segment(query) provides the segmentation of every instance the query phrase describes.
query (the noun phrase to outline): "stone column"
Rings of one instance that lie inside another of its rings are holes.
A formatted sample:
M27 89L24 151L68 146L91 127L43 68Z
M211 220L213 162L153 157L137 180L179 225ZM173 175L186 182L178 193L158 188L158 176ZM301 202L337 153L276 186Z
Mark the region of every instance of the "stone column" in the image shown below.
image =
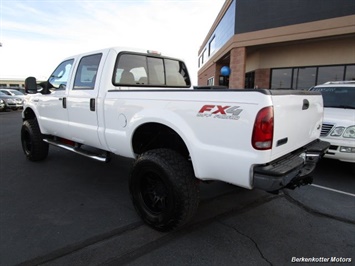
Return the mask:
M258 69L256 70L255 71L255 80L254 82L255 86L258 86L258 88L267 89L269 89L270 79L270 74L271 70L269 69Z
M229 80L229 88L236 89L240 89L245 87L245 80L246 58L246 48L244 47L240 47L236 48L233 48L230 52L230 66L231 72Z

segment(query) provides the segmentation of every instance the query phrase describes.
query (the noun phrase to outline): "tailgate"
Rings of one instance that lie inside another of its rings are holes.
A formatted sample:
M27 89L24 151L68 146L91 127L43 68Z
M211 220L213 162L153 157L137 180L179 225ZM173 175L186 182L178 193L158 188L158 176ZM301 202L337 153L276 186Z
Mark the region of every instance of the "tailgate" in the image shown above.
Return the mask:
M274 110L274 133L272 153L272 159L275 159L299 148L318 138L320 134L323 116L323 100L321 94L305 91L271 91Z

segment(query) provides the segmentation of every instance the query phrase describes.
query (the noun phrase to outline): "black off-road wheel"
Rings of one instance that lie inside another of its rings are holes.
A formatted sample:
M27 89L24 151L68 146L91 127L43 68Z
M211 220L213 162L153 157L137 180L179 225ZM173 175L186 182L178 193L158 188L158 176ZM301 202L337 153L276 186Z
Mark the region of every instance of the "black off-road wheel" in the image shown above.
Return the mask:
M39 161L44 160L47 156L49 147L48 143L43 141L43 137L40 131L38 123L35 119L31 119L23 122L21 130L21 137L22 147L25 154L27 158L31 161Z
M140 216L146 224L159 231L169 231L182 226L188 222L194 214L198 206L199 200L199 192L198 187L191 164L185 158L175 151L166 149L155 149L142 154L137 160L134 165L130 176L129 185L132 200L135 208Z

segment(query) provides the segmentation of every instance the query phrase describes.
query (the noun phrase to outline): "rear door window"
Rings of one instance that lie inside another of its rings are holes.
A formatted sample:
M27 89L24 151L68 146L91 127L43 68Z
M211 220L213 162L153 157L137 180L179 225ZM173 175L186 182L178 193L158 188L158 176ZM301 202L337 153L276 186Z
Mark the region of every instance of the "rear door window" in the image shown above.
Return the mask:
M101 54L96 54L82 57L78 66L75 78L74 85L74 90L93 90L95 86L96 78L99 65L101 60L102 54L100 53Z

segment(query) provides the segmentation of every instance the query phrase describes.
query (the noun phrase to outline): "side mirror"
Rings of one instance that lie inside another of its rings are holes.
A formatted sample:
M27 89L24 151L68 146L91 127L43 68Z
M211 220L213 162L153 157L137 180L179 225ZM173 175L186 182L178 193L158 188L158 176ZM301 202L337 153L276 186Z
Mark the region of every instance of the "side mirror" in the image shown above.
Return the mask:
M27 77L25 80L25 92L29 94L33 94L37 93L37 82L35 77Z

